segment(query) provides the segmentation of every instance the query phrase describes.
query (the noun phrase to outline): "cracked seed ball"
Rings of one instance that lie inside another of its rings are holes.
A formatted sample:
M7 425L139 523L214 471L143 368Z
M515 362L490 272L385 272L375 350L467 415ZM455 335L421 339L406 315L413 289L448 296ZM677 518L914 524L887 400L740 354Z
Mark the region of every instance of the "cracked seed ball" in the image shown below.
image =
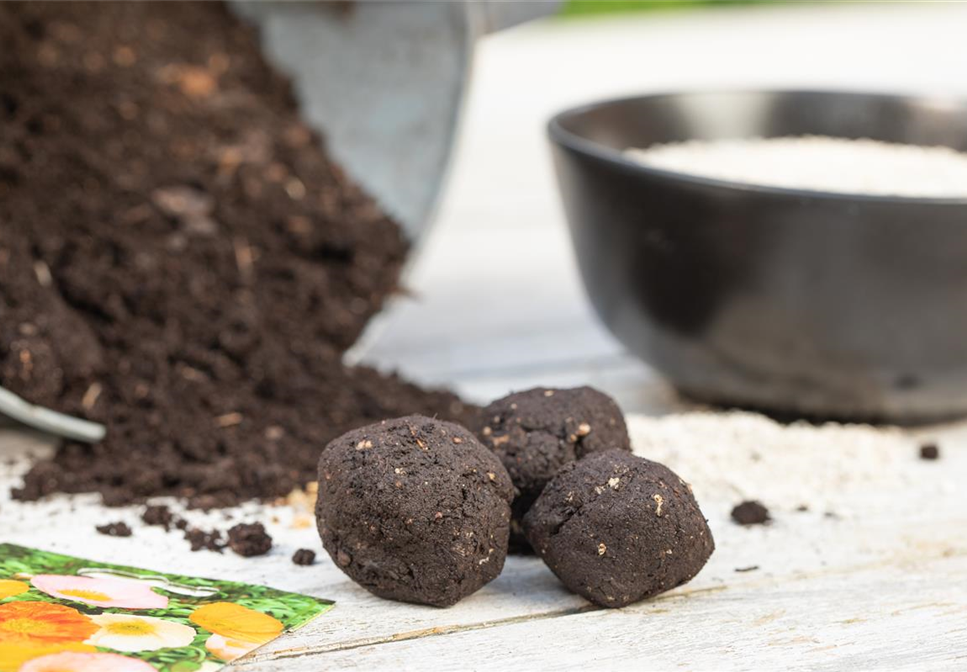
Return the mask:
M567 466L550 482L524 518L524 530L534 549L568 589L603 607L621 607L682 585L698 574L714 550L714 542L706 521L687 484L665 466L622 451L609 451L594 454Z
M453 605L498 576L506 558L513 484L498 458L480 444L471 432L459 425L419 416L408 416L363 427L336 438L323 451L319 464L319 485L316 516L323 545L338 567L360 586L383 598L443 607Z
M587 386L570 389L537 388L508 395L491 403L481 414L482 421L478 433L483 443L501 459L519 493L512 505L512 515L510 552L526 552L530 549L521 529L522 518L546 485L563 466L592 453L614 449L631 450L630 439L621 410L612 398L597 390Z

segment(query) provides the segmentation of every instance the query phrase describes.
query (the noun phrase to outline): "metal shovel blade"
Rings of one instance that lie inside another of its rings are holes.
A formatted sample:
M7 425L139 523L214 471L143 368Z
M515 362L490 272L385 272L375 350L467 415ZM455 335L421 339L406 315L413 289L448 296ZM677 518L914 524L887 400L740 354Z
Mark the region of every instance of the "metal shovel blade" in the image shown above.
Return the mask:
M55 434L67 438L85 442L94 443L103 439L106 433L106 427L101 424L92 422L57 412L47 408L29 403L17 395L4 388L0 387L0 414L39 430Z

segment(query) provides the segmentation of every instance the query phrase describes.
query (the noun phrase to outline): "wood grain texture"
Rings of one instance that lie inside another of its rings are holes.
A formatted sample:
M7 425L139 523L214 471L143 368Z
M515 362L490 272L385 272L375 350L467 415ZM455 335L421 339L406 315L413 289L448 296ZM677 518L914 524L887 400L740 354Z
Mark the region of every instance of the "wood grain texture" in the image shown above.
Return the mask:
M299 651L286 652L274 659L257 655L238 668L269 671L294 669L297 661L313 659L334 669L409 669L432 660L439 670L480 669L494 665L502 669L779 669L797 670L844 669L958 669L967 659L963 646L967 625L967 594L960 579L967 568L967 559L962 556L932 559L920 557L911 562L838 569L790 578L741 581L722 591L687 592L618 611L595 611L503 624L497 632L482 627L447 633L427 633L422 638L333 651L322 658ZM883 585L903 585L903 589L883 596Z

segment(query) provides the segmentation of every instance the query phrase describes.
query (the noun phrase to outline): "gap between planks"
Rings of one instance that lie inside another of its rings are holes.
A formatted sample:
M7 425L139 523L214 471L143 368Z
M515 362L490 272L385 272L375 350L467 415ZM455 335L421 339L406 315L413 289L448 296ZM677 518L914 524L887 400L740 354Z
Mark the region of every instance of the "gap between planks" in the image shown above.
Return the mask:
M349 650L383 644L447 635L462 632L486 629L525 622L574 615L601 610L602 608L590 604L579 607L558 610L537 614L530 614L471 624L462 624L420 629L388 636L367 638L334 644L329 646L307 647L284 649L261 655L256 654L252 658L238 661L242 663L253 663L295 658L332 652Z

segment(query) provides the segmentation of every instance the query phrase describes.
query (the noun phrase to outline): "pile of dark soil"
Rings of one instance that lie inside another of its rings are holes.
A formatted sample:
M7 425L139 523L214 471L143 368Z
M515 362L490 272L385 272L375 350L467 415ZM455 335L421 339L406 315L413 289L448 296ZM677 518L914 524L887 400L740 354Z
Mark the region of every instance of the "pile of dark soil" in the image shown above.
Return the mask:
M0 324L0 383L28 400L108 425L107 439L95 446L66 442L52 460L36 464L15 496L29 501L54 492L101 492L109 505L165 494L189 498L191 505L209 507L283 495L313 478L319 451L332 437L382 418L418 413L466 422L470 410L451 394L427 392L369 369L343 367L340 357L393 290L408 247L398 227L328 159L320 139L300 121L288 82L262 60L256 33L218 3L33 3L0 3Z

